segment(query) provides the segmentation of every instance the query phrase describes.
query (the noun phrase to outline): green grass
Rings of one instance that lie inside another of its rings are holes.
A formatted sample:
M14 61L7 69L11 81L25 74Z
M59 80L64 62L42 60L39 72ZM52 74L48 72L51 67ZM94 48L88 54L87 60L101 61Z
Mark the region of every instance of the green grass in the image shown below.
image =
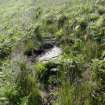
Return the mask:
M105 85L104 81L105 69L104 65L105 47L104 48L105 42L105 8L104 10L105 5L104 0L52 0L0 0L0 69L3 75L7 76L0 80L0 84L4 86L0 87L0 94L1 92L0 98L8 98L9 105L13 104L18 105L41 105L42 103L43 97L40 93L45 90L41 87L42 85L38 77L39 75L44 76L48 69L45 64L37 62L38 63L30 63L26 58L24 54L25 52L30 51L34 49L38 49L42 44L43 39L49 36L49 34L57 40L60 44L59 46L63 48L63 53L58 60L58 64L60 64L58 67L59 71L57 79L60 81L60 85L56 91L53 94L57 97L55 101L52 102L52 105L101 105L105 105L105 88L104 90ZM48 82L56 81L54 76L50 76ZM6 82L1 83L4 78ZM48 62L48 64L52 64L53 63ZM15 56L11 55L14 54Z

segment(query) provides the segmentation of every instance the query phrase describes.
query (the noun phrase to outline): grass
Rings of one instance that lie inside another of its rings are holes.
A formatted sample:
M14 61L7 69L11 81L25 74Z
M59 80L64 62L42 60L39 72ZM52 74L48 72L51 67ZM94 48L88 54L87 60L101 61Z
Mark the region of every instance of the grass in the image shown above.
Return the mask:
M44 73L50 68L46 68L46 64L40 63L34 63L27 61L26 56L24 53L39 48L44 40L44 38L51 36L50 38L56 38L57 42L59 42L59 46L63 48L63 53L58 61L59 65L58 67L59 71L58 79L60 82L60 86L58 86L56 91L53 93L57 98L53 101L52 105L82 105L80 104L87 105L105 105L104 97L105 98L104 92L105 93L104 73L105 71L104 63L105 37L105 21L104 0L69 0L25 0L0 0L0 65L0 69L2 73L6 75L4 86L1 88L0 86L0 92L2 92L2 96L8 98L10 104L21 105L42 105L43 98L40 93L43 91L41 87L42 85L39 79L38 80L38 75L44 76ZM55 81L55 77L51 75L49 78L50 86L52 81ZM84 74L86 78L89 75L84 73L88 71L90 75L88 79L81 76ZM11 54L13 54L16 56L11 57ZM47 90L48 96L50 94Z

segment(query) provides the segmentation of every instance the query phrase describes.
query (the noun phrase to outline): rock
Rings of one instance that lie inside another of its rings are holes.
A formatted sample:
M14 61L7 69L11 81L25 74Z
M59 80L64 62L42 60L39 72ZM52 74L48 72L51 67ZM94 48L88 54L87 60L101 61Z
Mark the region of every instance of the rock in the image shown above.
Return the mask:
M57 68L53 68L49 71L54 72L58 72L60 70Z
M56 46L53 47L53 48L48 51L44 54L38 57L38 61L47 61L52 60L56 58L60 55L61 55L62 51L61 48L60 48Z

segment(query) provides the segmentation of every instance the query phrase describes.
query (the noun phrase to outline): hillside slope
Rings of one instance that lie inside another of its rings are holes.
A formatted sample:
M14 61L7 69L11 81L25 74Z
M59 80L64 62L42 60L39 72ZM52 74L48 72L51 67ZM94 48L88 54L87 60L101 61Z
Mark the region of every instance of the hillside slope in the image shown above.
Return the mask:
M105 1L103 0L40 0L0 0L0 105L105 105Z

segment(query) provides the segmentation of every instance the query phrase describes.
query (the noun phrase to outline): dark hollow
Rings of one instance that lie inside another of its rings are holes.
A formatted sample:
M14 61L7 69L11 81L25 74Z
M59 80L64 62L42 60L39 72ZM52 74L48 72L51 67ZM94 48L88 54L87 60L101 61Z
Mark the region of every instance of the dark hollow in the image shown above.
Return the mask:
M29 51L25 51L24 54L24 55L31 56L32 56L32 50L27 50Z
M44 54L44 50L43 49L39 49L37 50L30 50L25 52L24 54L28 56L29 57L35 55L37 56L42 54L43 52Z
M44 49L49 49L53 48L54 45L50 43L47 43L43 44L41 48Z
M33 53L34 54L38 56L39 55L43 54L44 52L44 50L42 49L37 49L39 50L34 50Z

